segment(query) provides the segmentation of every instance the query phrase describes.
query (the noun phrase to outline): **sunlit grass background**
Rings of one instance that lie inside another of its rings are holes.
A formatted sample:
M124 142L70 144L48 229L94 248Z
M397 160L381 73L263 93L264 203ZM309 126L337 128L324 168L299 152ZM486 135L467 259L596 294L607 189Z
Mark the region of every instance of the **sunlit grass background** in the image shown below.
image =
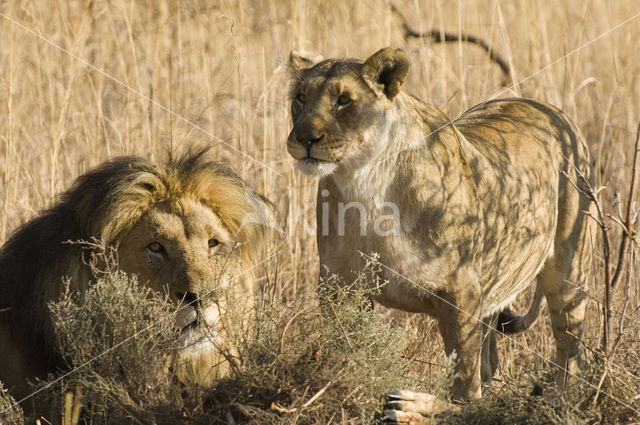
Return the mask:
M404 89L424 100L433 103L453 118L475 104L494 97L523 96L554 104L567 112L584 133L592 153L599 184L608 186L602 197L608 212L615 212L614 194L619 190L625 199L631 175L636 125L640 120L640 16L606 35L611 28L640 13L638 1L572 0L494 1L420 1L398 0L393 3L417 32L435 29L478 35L509 61L511 72L504 87L501 71L479 47L463 43L435 44L405 39L401 22L385 1L282 1L118 0L76 1L46 0L0 2L0 45L0 243L4 243L13 230L47 206L78 175L108 158L128 153L157 159L192 142L212 141L216 153L280 209L286 236L283 244L286 260L280 260L275 294L288 299L314 286L318 268L314 231L315 181L296 172L284 146L291 125L286 96L288 77L285 65L290 49L299 49L326 57L349 56L363 59L387 44L406 49L413 65ZM442 364L441 345L433 320L386 313L399 327L408 326L409 353L427 383ZM548 367L543 360L517 344L503 339L500 343L503 360L497 386L504 385L516 392L530 383L521 376ZM640 292L637 274L632 274L623 342L613 364L639 364ZM595 258L585 342L595 348L599 339L602 259ZM515 340L546 358L552 358L554 343L546 319ZM626 401L638 407L640 402L628 388L638 388L639 376L620 372L616 381ZM622 311L622 294L617 294L616 312ZM525 309L527 300L519 300L518 309Z

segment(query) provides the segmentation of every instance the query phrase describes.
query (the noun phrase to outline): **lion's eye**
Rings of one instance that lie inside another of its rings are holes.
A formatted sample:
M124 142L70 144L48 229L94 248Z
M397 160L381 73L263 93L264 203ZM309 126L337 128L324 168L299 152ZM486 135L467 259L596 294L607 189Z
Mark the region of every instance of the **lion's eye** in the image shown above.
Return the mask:
M296 100L301 103L304 103L305 101L305 96L303 92L299 92L296 96Z
M341 106L347 105L351 103L352 101L352 100L348 95L344 95L344 94L338 97L337 104Z
M214 238L209 240L208 243L209 248L213 248L219 245L221 243L216 239Z
M164 251L164 249L163 245L157 242L151 242L147 247L149 250L155 253L159 253Z

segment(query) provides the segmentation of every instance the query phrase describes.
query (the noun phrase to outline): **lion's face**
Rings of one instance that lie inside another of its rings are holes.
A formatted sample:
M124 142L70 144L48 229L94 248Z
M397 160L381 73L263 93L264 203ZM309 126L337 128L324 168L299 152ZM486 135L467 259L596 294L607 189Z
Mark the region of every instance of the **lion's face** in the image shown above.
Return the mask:
M384 148L385 141L376 136L385 132L385 114L392 105L393 98L397 92L387 92L388 79L403 80L408 70L408 59L397 69L382 68L379 60L362 62L354 59L336 59L323 61L315 65L309 60L300 57L296 52L292 52L290 62L294 75L291 91L291 108L293 127L288 137L287 144L288 151L298 162L298 168L306 174L323 176L332 173L345 163L350 169L366 163Z
M252 299L252 290L245 276L239 275L242 271L238 266L240 262L240 252L237 241L214 211L196 200L185 198L156 205L145 214L122 239L118 250L121 269L129 273L136 274L140 282L155 290L164 292L181 305L176 315L176 325L183 330L179 340L183 348L177 354L177 361L187 367L174 366L182 381L195 381L201 384L206 384L226 373L225 361L218 349L225 340L223 318L232 297L243 304Z
M122 239L119 249L120 264L123 270L138 275L141 282L146 283L153 289L165 291L176 300L189 300L212 291L222 284L219 279L227 270L223 270L225 265L231 267L238 252L234 238L224 226L218 216L209 208L194 200L181 198L178 202L169 202L156 205L142 217Z

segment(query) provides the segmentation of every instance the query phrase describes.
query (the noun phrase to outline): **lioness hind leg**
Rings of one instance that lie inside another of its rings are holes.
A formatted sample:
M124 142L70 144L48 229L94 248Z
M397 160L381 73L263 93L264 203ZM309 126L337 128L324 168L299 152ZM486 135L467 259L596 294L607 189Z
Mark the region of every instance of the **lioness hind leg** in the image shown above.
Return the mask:
M547 265L539 277L540 282L543 286L549 307L553 333L556 344L556 354L554 360L556 371L554 372L556 383L565 386L567 375L576 373L579 366L579 343L582 333L582 329L585 313L585 299L583 293L578 285L568 280L561 272L556 270L552 265Z
M556 343L556 352L555 361L557 370L555 374L555 382L564 386L568 374L575 374L579 367L580 340L582 333L586 302L583 288L586 283L586 272L590 269L591 259L593 229L589 219L582 217L574 225L573 236L559 241L556 237L556 255L548 260L538 277L538 281L548 302L552 325L553 333Z
M497 316L494 318L488 318L484 320L483 331L484 335L482 347L481 360L481 380L484 387L488 387L491 383L498 366L499 360L495 327L497 320Z
M595 222L588 217L588 212L595 217L595 207L590 198L582 192L587 184L593 187L595 183L591 167L587 145L577 128L561 113L560 116L572 130L563 132L560 145L564 162L561 168L566 171L559 179L557 206L557 224L554 239L554 254L548 259L538 277L538 282L548 303L556 346L555 366L557 370L555 374L556 382L564 386L569 374L576 374L579 364L580 341L585 313L585 294L582 288L586 285L588 273L592 266L593 239L595 234Z

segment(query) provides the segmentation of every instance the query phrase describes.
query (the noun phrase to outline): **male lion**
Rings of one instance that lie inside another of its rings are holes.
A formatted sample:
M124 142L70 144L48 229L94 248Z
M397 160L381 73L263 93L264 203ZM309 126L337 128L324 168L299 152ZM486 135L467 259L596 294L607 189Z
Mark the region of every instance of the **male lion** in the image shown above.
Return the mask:
M315 64L293 51L290 57L293 128L288 137L287 147L302 172L321 177L318 190L317 217L321 277L330 271L348 279L363 265L359 253L378 253L383 269L381 277L388 282L374 299L385 306L433 315L437 319L447 354L457 353L452 395L459 400L481 396L481 381L489 382L498 364L494 332L482 337L504 308L537 277L539 291L530 314L504 326L505 331L522 330L534 321L543 293L548 301L557 349L555 363L570 372L576 370L579 342L585 310L582 272L591 255L591 245L584 241L592 232L583 211L590 209L590 201L579 194L562 172L575 182L579 170L588 182L592 177L589 156L583 137L561 110L528 99L504 99L479 104L452 121L433 105L426 104L400 90L409 70L409 57L401 49L383 48L363 62L355 59L328 59ZM409 393L399 393L390 405L406 410L417 409Z
M214 330L219 315L225 308L225 302L210 296L200 299L215 289L232 290L248 305L252 305L251 277L245 275L235 278L242 268L246 270L264 234L258 223L269 223L271 204L255 193L228 167L211 160L206 149L199 149L162 164L156 164L138 157L121 157L108 161L78 178L53 206L17 230L0 251L0 381L4 382L18 401L27 396L31 390L26 380L45 377L64 365L54 341L52 317L47 304L57 299L64 289L63 278L69 277L72 290L83 290L92 278L90 267L83 262L82 245L67 242L96 239L117 248L120 269L138 276L139 281L185 304L178 314L186 347L177 353L176 358L182 364L174 365L188 379L204 384L223 373L215 338L203 339L204 327L211 325ZM237 263L236 269L224 270Z

